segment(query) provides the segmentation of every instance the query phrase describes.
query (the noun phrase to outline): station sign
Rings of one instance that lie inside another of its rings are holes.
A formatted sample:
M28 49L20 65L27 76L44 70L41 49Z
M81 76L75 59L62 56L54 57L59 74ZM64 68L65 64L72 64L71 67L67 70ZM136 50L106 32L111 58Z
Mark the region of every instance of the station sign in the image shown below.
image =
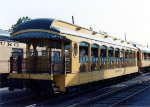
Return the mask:
M19 43L15 42L4 41L0 41L0 46L11 47L19 47Z

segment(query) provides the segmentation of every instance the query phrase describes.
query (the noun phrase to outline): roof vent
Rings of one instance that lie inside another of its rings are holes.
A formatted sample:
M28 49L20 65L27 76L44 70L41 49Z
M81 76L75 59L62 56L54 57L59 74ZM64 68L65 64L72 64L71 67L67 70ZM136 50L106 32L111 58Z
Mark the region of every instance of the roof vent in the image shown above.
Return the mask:
M108 35L105 35L104 38L108 38Z
M94 35L98 33L95 31L92 32L93 36Z
M123 43L124 41L125 40L120 41Z
M117 39L118 38L114 38L115 42Z
M76 30L77 31L81 30L81 27L76 27L75 31Z

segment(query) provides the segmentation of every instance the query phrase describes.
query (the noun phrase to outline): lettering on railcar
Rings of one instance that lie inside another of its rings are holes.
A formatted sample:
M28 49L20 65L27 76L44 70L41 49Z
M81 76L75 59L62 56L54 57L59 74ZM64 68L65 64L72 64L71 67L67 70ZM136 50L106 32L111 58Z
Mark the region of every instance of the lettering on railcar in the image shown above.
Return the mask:
M11 42L7 42L7 46L12 46L12 43Z
M115 72L121 72L121 69L115 69Z
M9 42L4 41L0 41L0 46L4 46L13 47L19 47L19 43Z
M5 45L5 42L0 42L0 45L3 46Z

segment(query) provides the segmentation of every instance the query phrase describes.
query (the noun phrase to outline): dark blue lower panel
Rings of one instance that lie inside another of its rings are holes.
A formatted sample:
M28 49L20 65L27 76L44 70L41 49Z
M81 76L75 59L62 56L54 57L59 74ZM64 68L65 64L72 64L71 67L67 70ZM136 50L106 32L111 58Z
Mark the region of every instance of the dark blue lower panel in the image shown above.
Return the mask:
M30 89L34 91L47 91L51 93L54 93L54 90L52 86L52 81L48 80L43 80L29 79L24 79L10 78L9 81L9 90L12 91L16 89L24 89L22 88Z

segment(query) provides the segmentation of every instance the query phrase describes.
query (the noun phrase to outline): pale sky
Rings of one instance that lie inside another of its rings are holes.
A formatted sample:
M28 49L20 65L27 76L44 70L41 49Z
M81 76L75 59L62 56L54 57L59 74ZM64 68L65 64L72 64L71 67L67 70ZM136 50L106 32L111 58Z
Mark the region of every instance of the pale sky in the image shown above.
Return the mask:
M71 16L73 15L75 19L75 24L88 28L92 27L95 31L104 31L111 35L119 38L124 39L125 32L127 36L127 40L130 41L138 42L145 45L146 45L148 42L150 47L150 0L0 0L0 29L8 30L12 25L16 23L19 17L27 16L31 18L31 19L40 18L53 18L63 20L69 22L71 22Z

